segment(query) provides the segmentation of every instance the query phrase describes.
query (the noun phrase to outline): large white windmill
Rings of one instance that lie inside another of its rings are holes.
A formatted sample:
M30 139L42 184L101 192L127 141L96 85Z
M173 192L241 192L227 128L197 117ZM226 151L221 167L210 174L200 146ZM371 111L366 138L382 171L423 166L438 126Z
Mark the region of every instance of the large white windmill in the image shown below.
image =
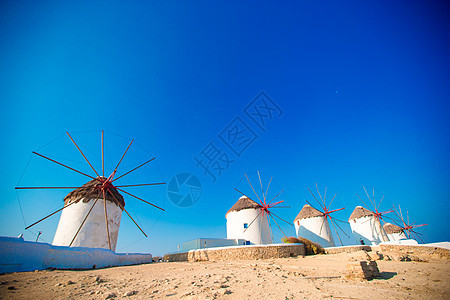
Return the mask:
M308 204L305 204L295 219L294 224L296 231L297 237L303 237L319 244L323 247L333 247L335 244L330 227L329 220L332 224L341 243L342 244L339 234L336 228L337 227L346 235L347 235L339 226L335 221L336 220L342 222L329 214L345 209L343 208L332 210L328 208L332 203L336 196L336 193L327 207L326 198L327 189L326 187L323 199L316 184L316 189L321 201L318 200L309 188L308 189L311 194L320 206L322 211L315 208L307 201Z
M283 231L275 219L276 218L292 226L292 224L283 219L273 212L271 209L285 201L276 201L276 198L284 191L282 190L272 198L269 192L269 188L272 181L272 176L268 182L267 186L264 190L260 172L256 172L261 189L261 193L257 193L247 174L244 174L247 181L256 198L253 199L236 188L234 189L242 195L226 214L227 224L227 239L244 239L250 241L251 244L269 244L274 242L271 226L271 220L276 224L286 238L286 236Z
M272 243L270 228L267 215L261 213L262 206L246 196L241 196L237 202L230 208L226 214L227 226L227 239L244 239L248 241L252 244L268 244Z
M124 211L147 238L147 235L131 216L125 208L125 201L123 196L119 192L127 195L151 205L156 208L164 211L164 209L139 197L125 190L131 187L139 187L165 184L165 183L117 184L114 182L142 167L156 158L153 158L128 171L117 177L115 177L121 163L133 142L132 140L121 157L118 163L111 174L107 177L104 176L105 172L104 153L104 134L102 130L101 137L102 176L98 173L83 152L69 133L67 132L68 136L95 174L96 175L89 175L41 154L34 152L32 153L52 162L91 179L91 180L80 187L69 186L59 187L52 186L40 187L16 187L16 189L26 189L30 190L43 189L74 189L64 199L64 206L56 211L25 228L28 229L61 211L62 212L53 242L53 245L75 247L105 248L115 251L121 219L122 211Z
M356 240L363 244L372 245L376 245L382 242L390 241L388 237L382 226L381 221L383 221L382 216L385 214L392 212L393 211L379 212L378 209L385 196L383 196L377 206L374 189L373 190L373 199L370 197L364 185L363 188L369 200L374 207L374 211L370 211L370 210L361 206L357 206L349 218L349 222L354 236ZM364 201L356 194L363 204L365 205Z

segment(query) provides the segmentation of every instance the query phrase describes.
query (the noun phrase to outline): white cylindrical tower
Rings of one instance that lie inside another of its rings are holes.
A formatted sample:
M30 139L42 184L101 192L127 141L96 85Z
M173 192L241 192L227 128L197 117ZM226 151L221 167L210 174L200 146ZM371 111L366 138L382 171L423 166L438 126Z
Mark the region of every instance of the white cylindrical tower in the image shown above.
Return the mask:
M381 225L379 218L375 217L374 213L365 208L361 206L357 206L350 216L349 221L351 228L353 234L356 240L362 244L371 245L375 245L389 240L386 234Z
M402 228L394 224L389 223L385 223L383 226L383 228L385 231L390 241L396 241L408 239L404 232Z
M316 209L307 204L305 204L295 219L294 222L295 227L297 236L305 238L311 241L319 244L323 247L334 247L334 242L328 221L324 214Z
M99 180L94 179L71 192L64 198L65 206L71 203L75 203L63 209L52 245L78 247L103 248L109 249L108 235L105 216L105 201L106 203L106 213L108 221L109 237L112 251L115 251L121 218L122 210L116 201L119 201L123 208L125 205L123 198L113 186L108 187L109 191L114 194L114 198L109 192L105 192L106 199L103 199L102 184Z
M227 239L244 239L248 241L252 244L268 244L272 243L270 228L267 213L261 210L262 206L245 196L242 196L232 207L226 214L227 224Z

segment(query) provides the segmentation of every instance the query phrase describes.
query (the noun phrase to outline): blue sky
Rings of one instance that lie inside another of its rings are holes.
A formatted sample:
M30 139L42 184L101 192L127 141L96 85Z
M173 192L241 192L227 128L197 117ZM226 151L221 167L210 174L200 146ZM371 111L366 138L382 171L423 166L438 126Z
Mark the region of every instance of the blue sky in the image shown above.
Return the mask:
M363 186L374 188L378 200L385 195L381 208L385 210L398 203L417 223L429 223L421 231L426 242L449 240L448 226L450 165L449 122L450 76L448 6L445 2L407 1L334 2L264 3L259 2L231 3L146 1L125 3L107 1L70 3L66 2L2 1L0 15L0 124L2 131L0 186L2 192L0 235L16 236L24 232L26 239L33 240L40 229L46 241L52 242L59 214L26 232L19 206L20 201L27 225L62 205L63 192L15 193L16 184L83 184L86 179L30 155L39 150L90 171L65 135L66 130L73 134L99 167L100 130L105 130L109 163L113 164L133 137L135 144L123 164L124 170L155 155L156 163L129 178L129 182L167 180L182 172L192 173L200 179L203 189L201 199L193 207L181 208L170 203L163 188L136 191L166 207L164 214L130 199L126 202L150 237L146 240L124 214L117 250L162 254L174 250L183 241L199 237L226 237L225 213L240 196L233 188L241 186L244 173L254 174L258 170L275 180L289 209L279 209L281 216L292 221L306 200L314 201L307 190L317 182L322 192L327 185L329 195L338 193L331 208L347 207L335 216L346 221L355 206L361 204L355 194L363 195ZM193 161L211 141L234 161L213 183ZM219 135L237 117L252 129L257 138L239 157L220 141ZM284 112L267 121L263 131L245 113L245 109L262 90ZM293 227L282 225L288 235L295 235ZM343 224L344 231L350 232L349 224ZM277 241L282 235L274 230Z

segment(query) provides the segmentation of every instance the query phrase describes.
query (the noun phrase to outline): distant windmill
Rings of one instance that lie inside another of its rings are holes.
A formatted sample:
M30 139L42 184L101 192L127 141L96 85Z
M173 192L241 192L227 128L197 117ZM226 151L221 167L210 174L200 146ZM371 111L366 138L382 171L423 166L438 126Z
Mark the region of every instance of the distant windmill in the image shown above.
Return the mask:
M408 239L403 228L395 224L393 224L388 222L383 225L383 228L387 235L390 241L397 241L404 240Z
M122 210L126 213L143 234L147 237L147 235L126 210L124 198L119 191L163 211L164 209L125 190L131 187L140 187L166 184L164 182L160 183L116 184L116 181L137 170L156 158L152 158L132 169L116 177L120 165L134 140L131 141L111 174L105 178L104 145L104 134L102 130L101 138L102 175L100 175L68 132L67 135L95 174L89 175L46 156L33 151L34 154L86 177L90 178L90 181L81 186L71 186L57 187L53 186L37 187L15 187L19 190L62 189L74 189L64 199L64 206L47 216L26 227L28 229L62 210L62 212L53 242L54 245L76 247L106 248L115 251L121 218Z
M307 202L294 220L297 236L306 238L314 242L318 243L324 247L333 247L335 245L329 223L329 219L340 241L341 245L343 244L336 227L340 229L344 235L348 236L335 221L345 222L337 219L331 216L332 213L345 209L344 208L329 210L330 207L337 194L335 194L327 207L326 200L327 188L326 186L324 196L323 199L319 191L317 183L316 184L317 192L321 201L318 200L312 191L308 188L309 191L323 211L321 211L313 207L310 202L306 201Z
M372 199L369 195L364 185L363 188L371 204L375 209L372 211L368 209L361 206L357 206L351 215L349 219L350 225L355 238L365 244L379 244L380 242L384 242L389 241L389 239L381 224L384 215L394 211L386 211L382 212L378 210L384 198L384 194L377 205L375 198L375 193L373 188ZM358 194L356 194L362 203L366 206L365 202L362 199Z
M234 189L242 195L240 198L226 214L227 222L227 238L239 238L247 240L254 244L269 244L273 242L273 237L271 227L271 220L273 221L286 238L285 234L277 222L276 218L290 225L290 223L274 213L271 209L284 202L284 200L276 201L277 197L284 191L282 190L270 200L267 199L269 189L272 181L272 176L269 181L266 188L264 189L259 170L257 174L262 193L257 193L247 174L244 174L247 181L256 197L252 199L249 195L245 194L237 188Z
M395 224L400 227L405 234L406 232L406 234L409 239L413 238L417 238L418 239L423 243L424 243L422 239L420 237L421 233L420 233L415 230L416 228L428 225L429 224L418 224L416 225L414 221L411 225L409 218L409 214L407 210L406 217L407 217L406 221L403 217L400 205L399 204L399 208L397 211L394 205L394 213L401 221L402 225L398 224Z

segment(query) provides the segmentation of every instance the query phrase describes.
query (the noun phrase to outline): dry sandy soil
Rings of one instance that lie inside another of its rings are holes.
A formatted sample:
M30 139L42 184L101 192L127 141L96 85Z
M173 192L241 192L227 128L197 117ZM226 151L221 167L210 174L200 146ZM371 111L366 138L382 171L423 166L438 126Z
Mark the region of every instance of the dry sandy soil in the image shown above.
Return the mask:
M242 261L198 262L191 263L185 262L156 263L152 264L81 271L40 271L0 275L0 299L66 299L70 298L99 299L125 298L130 299L156 299L160 298L185 299L322 299L326 298L341 299L450 299L450 265L447 259L431 259L427 262L376 261L382 276L371 281L346 278L348 262L365 259L363 251L348 254L320 255L295 258Z

